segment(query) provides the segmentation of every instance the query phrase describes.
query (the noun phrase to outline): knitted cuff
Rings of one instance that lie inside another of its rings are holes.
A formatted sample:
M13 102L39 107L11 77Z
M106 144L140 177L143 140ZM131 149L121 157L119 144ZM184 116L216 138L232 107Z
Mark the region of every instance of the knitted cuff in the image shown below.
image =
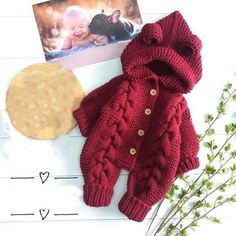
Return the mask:
M110 204L113 193L113 189L109 188L105 186L93 184L89 184L91 185L84 185L83 190L84 188L84 197L83 195L84 201L85 203L90 206L97 207L107 206Z
M88 124L89 120L88 122L88 117L85 111L85 110L80 107L81 108L76 109L73 113L73 115L76 120L78 124L82 135L86 137L87 136L89 131L88 128L89 125Z
M195 169L199 167L199 161L198 157L194 157L196 158L185 158L185 160L180 163L177 170L176 175L181 175L191 170Z
M143 221L148 212L150 211L151 207L136 197L126 192L120 201L118 206L120 211L128 217L129 219L140 222Z

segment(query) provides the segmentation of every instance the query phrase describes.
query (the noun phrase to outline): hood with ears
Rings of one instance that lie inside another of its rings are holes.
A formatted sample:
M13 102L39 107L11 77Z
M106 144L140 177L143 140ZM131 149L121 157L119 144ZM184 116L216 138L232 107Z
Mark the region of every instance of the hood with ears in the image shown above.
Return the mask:
M202 67L200 51L202 46L201 41L197 36L193 34L183 17L178 11L176 11L166 17L155 23L151 23L144 25L140 34L130 42L122 53L121 58L124 74L130 79L137 79L154 78L164 86L174 92L183 93L187 93L191 91L196 83L200 80L202 73Z

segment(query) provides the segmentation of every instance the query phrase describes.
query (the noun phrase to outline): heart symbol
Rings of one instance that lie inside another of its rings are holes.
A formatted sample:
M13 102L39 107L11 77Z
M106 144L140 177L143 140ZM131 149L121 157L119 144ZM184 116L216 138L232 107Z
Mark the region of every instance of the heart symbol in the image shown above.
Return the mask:
M43 220L47 217L49 213L49 209L40 209L39 212L41 216L42 220Z
M48 178L50 174L47 170L46 172L40 172L39 175L42 182L42 184L44 184Z

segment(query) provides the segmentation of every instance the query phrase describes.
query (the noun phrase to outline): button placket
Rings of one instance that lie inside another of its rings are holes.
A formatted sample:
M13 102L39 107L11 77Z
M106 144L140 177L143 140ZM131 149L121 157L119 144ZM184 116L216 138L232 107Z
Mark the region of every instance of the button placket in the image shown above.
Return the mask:
M129 151L130 155L134 156L137 152L136 148L132 147ZM149 116L149 114L150 116L152 112L150 108L146 108L144 111L145 115ZM143 129L139 129L137 133L140 137L144 136L145 132ZM151 96L155 96L157 93L156 89L151 89L149 92Z

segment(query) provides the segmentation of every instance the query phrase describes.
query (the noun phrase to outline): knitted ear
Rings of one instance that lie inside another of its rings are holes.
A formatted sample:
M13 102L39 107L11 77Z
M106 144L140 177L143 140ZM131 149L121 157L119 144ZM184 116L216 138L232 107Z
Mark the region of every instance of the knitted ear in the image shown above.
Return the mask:
M156 45L161 43L163 39L163 35L162 31L161 26L155 23L150 23L145 25L144 26L140 35L142 42L146 44L147 45Z
M176 42L176 49L179 54L187 57L191 56L195 56L195 55L199 54L200 51L202 46L201 40L195 35L191 35L191 36L179 42Z

